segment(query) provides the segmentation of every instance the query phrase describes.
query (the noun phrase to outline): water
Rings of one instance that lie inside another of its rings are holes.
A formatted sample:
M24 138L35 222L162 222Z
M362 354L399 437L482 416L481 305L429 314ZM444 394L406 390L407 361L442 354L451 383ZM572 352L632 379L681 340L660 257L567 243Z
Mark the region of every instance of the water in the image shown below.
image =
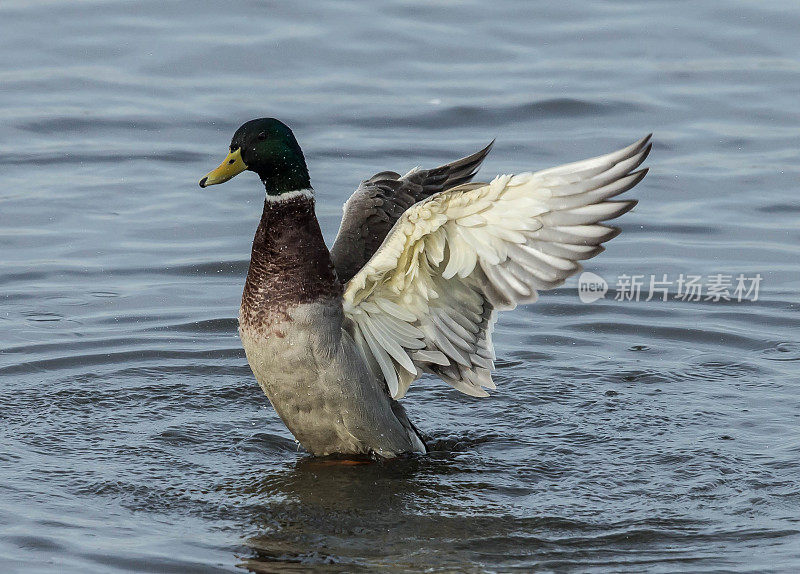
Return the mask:
M367 571L791 572L800 569L800 342L798 230L800 10L795 2L599 2L349 3L35 2L10 0L0 5L0 162L3 166L0 199L0 570L4 572L231 572L243 564L258 572ZM641 204L621 221L625 232L586 268L612 283L605 300L581 304L574 279L536 304L502 316L497 329L497 390L490 399L474 400L432 380L416 384L404 403L435 449L429 456L371 466L322 466L300 452L254 382L237 339L235 318L263 192L252 174L203 192L196 181L223 158L231 133L243 121L267 114L289 122L308 156L323 232L332 241L344 201L360 180L382 170L438 165L498 140L483 177L561 163L616 149L653 130L652 172L633 193ZM622 274L762 274L757 302L614 301L616 277Z

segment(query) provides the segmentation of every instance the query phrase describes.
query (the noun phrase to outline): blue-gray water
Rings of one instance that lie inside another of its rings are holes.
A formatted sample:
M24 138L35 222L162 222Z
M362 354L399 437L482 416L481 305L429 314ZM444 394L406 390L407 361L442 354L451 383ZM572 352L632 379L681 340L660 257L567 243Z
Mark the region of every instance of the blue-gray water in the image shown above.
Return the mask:
M243 563L260 572L330 571L793 572L800 570L800 198L800 8L795 1L481 2L464 3L50 2L7 0L0 5L0 517L0 572L229 572ZM292 125L309 161L322 226L329 242L337 229L342 203L360 180L380 170L439 165L498 139L482 177L549 166L610 151L655 131L650 175L631 193L641 204L619 222L625 231L585 267L612 283L604 301L580 303L576 278L532 305L501 316L496 333L498 389L490 399L473 399L427 379L415 385L404 403L435 449L429 456L375 466L321 467L300 452L253 380L237 338L235 317L263 192L252 173L204 192L196 181L223 158L233 130L246 119L275 115ZM676 278L681 274L763 275L757 302L614 301L616 278L622 274Z

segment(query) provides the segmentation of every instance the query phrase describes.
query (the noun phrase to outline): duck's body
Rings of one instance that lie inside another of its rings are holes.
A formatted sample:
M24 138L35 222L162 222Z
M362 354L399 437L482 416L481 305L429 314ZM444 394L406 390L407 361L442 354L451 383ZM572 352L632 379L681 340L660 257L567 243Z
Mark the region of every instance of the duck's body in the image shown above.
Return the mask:
M494 388L490 375L494 357L490 336L496 310L535 300L536 290L555 287L580 268L576 261L594 256L618 230L595 223L627 212L635 203L605 201L638 183L646 171L632 172L650 151L646 139L613 154L532 174L499 177L489 184L467 184L491 147L443 167L400 174L385 171L364 182L346 205L342 226L331 253L326 247L314 211L314 198L302 153L289 129L275 119L249 121L236 132L227 161L201 181L201 186L221 183L247 168L260 174L267 192L261 221L256 233L239 316L239 332L252 371L280 417L304 448L313 454L375 454L385 457L427 450L421 436L397 401L422 372L431 372L466 394L486 396L482 387Z
M367 368L351 336L343 329L342 285L338 279L314 213L314 200L309 192L284 199L267 199L255 238L239 316L239 332L250 365L261 387L286 425L306 450L318 455L338 453L365 454L372 452L388 457L404 452L424 452L425 447L386 388Z

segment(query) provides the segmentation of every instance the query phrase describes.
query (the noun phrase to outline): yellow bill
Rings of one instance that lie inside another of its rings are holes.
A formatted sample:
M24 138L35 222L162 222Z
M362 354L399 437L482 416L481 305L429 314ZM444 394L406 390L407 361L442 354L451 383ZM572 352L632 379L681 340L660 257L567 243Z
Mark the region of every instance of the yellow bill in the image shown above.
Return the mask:
M230 152L220 166L208 173L199 183L200 187L204 188L208 186L222 183L231 179L243 171L247 169L247 165L243 161L241 155L241 148L238 148L234 151Z

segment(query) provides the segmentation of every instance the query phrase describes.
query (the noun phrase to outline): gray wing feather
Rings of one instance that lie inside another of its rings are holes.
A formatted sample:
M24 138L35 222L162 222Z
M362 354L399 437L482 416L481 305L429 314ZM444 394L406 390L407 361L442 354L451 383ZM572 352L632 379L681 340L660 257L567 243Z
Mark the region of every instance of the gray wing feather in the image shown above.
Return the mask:
M476 153L448 164L431 169L413 170L405 175L390 171L381 172L364 181L345 204L342 222L331 252L331 257L340 281L344 284L355 275L378 249L394 224L409 207L437 193L470 181L477 171L494 144L494 139L488 146Z

